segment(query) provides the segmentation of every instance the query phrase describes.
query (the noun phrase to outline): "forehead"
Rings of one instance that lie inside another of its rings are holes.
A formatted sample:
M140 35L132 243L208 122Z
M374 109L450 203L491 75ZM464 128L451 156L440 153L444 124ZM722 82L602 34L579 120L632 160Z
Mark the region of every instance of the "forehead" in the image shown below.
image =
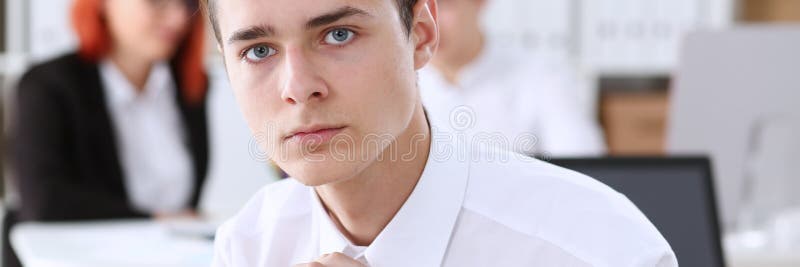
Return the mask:
M309 20L317 16L345 7L351 7L366 11L375 17L382 18L394 18L398 16L394 0L215 0L216 15L222 37L226 38L232 31L256 25L271 26L278 31L299 29Z

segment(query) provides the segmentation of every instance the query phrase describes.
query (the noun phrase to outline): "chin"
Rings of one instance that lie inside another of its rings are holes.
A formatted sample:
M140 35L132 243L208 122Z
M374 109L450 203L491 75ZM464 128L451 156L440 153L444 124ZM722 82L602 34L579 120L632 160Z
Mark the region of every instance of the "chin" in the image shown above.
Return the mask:
M162 45L151 46L150 48L147 52L147 57L153 60L160 61L168 61L173 57L175 56L174 49Z
M345 181L355 176L357 168L353 162L329 161L322 161L318 162L306 161L302 161L293 164L289 164L285 169L291 176L293 178L304 185L314 187Z

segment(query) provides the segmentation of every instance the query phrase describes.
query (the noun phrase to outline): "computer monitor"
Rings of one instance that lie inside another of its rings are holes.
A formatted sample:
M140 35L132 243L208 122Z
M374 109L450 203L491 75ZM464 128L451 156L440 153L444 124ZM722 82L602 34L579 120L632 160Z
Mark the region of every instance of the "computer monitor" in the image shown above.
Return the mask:
M724 227L729 229L737 225L743 206L754 204L761 208L761 195L786 194L784 190L770 190L774 178L787 184L781 188L791 188L795 179L783 179L782 177L796 178L793 162L782 160L777 161L767 159L788 154L798 156L792 145L796 139L791 137L783 138L784 134L772 135L769 128L773 128L776 119L789 118L789 125L797 123L795 118L800 116L800 74L800 27L791 24L781 25L740 25L724 29L704 30L691 33L685 38L678 66L674 70L673 86L670 90L670 105L667 124L666 149L668 153L676 155L695 154L709 155L714 163L714 171L721 222ZM753 161L771 164L789 164L789 168L772 168L765 166L766 173L751 169ZM765 141L769 143L783 144L784 146L758 145ZM769 186L752 188L753 183Z
M600 181L628 197L655 225L670 244L676 255L680 266L722 267L724 264L710 163L707 158L594 158L572 159L549 159L551 163L586 174Z

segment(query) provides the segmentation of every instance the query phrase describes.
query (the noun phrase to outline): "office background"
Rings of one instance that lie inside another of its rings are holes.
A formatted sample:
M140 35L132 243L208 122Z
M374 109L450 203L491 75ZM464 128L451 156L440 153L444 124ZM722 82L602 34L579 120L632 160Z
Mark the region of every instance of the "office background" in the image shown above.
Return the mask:
M596 117L603 127L610 154L618 156L663 155L668 153L667 123L670 104L670 91L674 84L674 75L679 67L684 40L691 32L728 29L746 24L763 23L787 24L800 21L800 1L793 0L542 0L490 0L490 6L484 20L491 38L501 38L523 45L531 58L540 57L556 58L570 64L581 81L574 93L590 116ZM252 140L230 92L220 60L213 47L209 47L208 68L212 83L209 112L212 158L207 189L201 203L201 208L212 216L227 217L254 192L264 184L276 179L274 172L254 151ZM75 41L68 19L70 0L2 0L0 4L0 77L5 115L13 103L8 103L17 78L30 65L75 48ZM739 204L742 178L732 176L715 185L723 227L732 225ZM14 202L14 195L4 197L5 204Z
M574 67L582 85L573 92L589 115L597 117L602 122L610 153L614 155L661 154L665 151L665 126L668 103L667 96L671 76L678 64L681 42L688 32L728 28L742 23L796 20L797 1L789 0L580 0L558 1L536 0L491 0L484 20L491 38L500 38L523 45L532 57L547 57L565 61ZM210 188L214 189L202 203L210 209L230 213L226 206L233 206L247 195L232 187L223 177L235 177L242 188L256 188L272 172L250 154L250 139L227 88L220 62L213 47L209 47L208 63L214 86L223 90L212 90L210 113L213 159L210 175ZM4 96L10 94L14 80L26 67L74 48L75 40L68 19L70 0L4 0L2 5L4 28L0 66ZM733 207L726 206L736 198L722 193L723 213L728 214Z

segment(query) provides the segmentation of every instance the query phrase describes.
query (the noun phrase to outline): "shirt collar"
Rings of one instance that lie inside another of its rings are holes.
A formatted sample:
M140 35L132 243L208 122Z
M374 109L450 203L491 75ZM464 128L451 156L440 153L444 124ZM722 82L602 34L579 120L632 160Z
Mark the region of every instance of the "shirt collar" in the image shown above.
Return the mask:
M443 261L455 223L463 203L468 177L468 161L461 160L454 154L441 153L444 151L455 152L450 142L446 142L448 134L432 124L431 129L432 136L431 147L427 162L420 179L409 197L394 217L365 251L366 261L373 266L439 266ZM314 192L312 208L312 225L317 233L319 245L318 255L335 252L344 252L351 244L336 228Z
M334 224L323 206L318 196L312 188L309 189L313 192L310 194L312 205L312 226L318 233L319 250L316 256L337 252L344 252L347 247L352 244L345 238Z
M100 62L99 69L108 101L113 104L121 104L130 103L141 97L149 98L158 96L170 90L166 90L171 88L173 80L169 66L164 62L159 62L153 65L151 69L144 87L144 91L140 94L114 63L109 59L105 59Z

